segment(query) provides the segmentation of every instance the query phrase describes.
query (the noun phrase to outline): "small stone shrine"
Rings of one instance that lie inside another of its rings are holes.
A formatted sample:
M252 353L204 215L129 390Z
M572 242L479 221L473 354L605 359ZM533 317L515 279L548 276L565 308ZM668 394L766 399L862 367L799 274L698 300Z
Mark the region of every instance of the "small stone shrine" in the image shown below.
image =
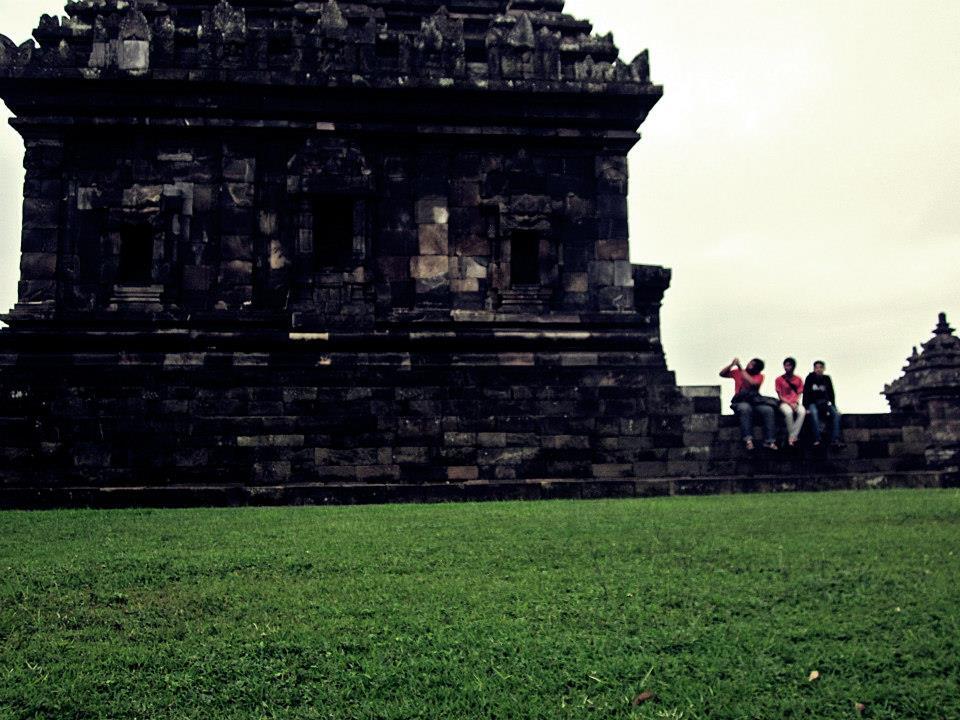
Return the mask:
M948 324L945 312L940 314L933 338L922 345L922 353L915 347L904 368L904 374L886 387L884 392L893 412L917 414L923 417L930 433L931 443L926 451L927 465L960 474L960 339L954 335L954 329Z
M20 296L0 337L0 506L311 502L457 498L622 495L726 489L830 486L826 476L854 486L880 477L885 484L940 484L942 477L924 468L925 429L892 416L868 421L848 457L812 464L744 458L721 409L718 388L680 388L665 362L658 315L670 271L628 261L627 156L663 89L651 82L647 52L624 63L611 36L595 36L589 23L563 13L563 0L370 0L361 2L270 0L73 0L62 18L43 15L33 38L19 45L0 35L0 93L26 146Z

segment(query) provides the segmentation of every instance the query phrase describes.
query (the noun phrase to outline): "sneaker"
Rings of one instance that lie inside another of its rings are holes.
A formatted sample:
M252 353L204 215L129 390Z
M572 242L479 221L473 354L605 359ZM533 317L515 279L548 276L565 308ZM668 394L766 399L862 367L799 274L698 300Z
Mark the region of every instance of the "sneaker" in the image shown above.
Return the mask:
M766 449L771 450L779 450L779 448L776 442L770 441L772 442L765 442L763 447Z
M747 438L742 442L744 442L744 446L747 451L753 451L754 449L754 444L752 438Z

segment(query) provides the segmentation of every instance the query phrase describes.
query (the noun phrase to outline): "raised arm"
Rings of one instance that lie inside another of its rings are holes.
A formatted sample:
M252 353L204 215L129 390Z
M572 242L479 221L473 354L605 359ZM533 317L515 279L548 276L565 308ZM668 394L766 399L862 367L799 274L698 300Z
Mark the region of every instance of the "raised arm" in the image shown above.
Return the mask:
M728 365L721 369L719 376L723 378L731 378L731 371L736 368L737 369L741 369L741 365L738 358L734 358Z

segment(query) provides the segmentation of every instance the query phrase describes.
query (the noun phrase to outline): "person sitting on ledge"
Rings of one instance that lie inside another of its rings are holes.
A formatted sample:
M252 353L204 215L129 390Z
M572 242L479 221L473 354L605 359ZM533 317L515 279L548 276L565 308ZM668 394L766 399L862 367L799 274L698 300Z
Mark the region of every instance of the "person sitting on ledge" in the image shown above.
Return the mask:
M814 447L820 446L822 437L822 428L821 421L825 422L829 417L831 424L831 443L834 448L842 446L841 433L841 414L836 405L834 388L830 376L825 374L825 363L821 360L816 360L813 365L813 371L808 374L804 382L803 403L811 419L812 428L814 435Z
M753 433L753 423L754 411L760 417L764 434L764 447L768 449L776 449L774 415L773 406L758 393L764 378L762 372L765 363L759 358L752 359L745 368L741 367L739 359L735 358L720 371L720 377L733 379L735 384L735 393L731 402L731 406L739 421L742 440L747 450L754 450Z
M800 401L800 397L804 390L804 382L794 374L796 366L796 360L792 357L787 357L783 362L784 374L778 377L775 382L776 393L780 401L780 410L784 414L788 436L788 443L790 447L796 446L807 411Z

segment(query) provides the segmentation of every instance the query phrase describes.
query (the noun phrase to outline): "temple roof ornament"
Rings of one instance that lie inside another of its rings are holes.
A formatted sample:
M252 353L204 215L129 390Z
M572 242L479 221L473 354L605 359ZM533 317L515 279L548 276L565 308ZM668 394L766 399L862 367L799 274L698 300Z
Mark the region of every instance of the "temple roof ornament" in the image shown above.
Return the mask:
M532 22L528 13L522 12L519 16L511 31L506 38L507 44L518 48L532 48L536 47L536 39L534 33Z
M152 37L151 29L145 16L138 8L136 4L131 6L122 14L119 27L119 37L120 41L127 40L151 41Z
M333 30L340 31L344 30L348 27L348 23L344 17L336 0L330 0L322 5L318 22L318 26L325 31L329 31Z
M487 89L493 83L502 90L597 93L599 83L607 93L659 97L662 88L651 84L646 52L628 65L621 61L612 35L593 35L591 24L563 13L563 0L453 0L410 4L379 0L358 3L329 0L312 2L220 0L74 0L66 4L66 17L43 16L33 34L35 39L20 45L0 35L0 81L79 78L89 82L119 78L161 78L167 81L210 81L273 85L392 87L406 85ZM316 41L317 37L340 38L358 50L344 55L338 46Z
M241 7L236 8L227 0L221 0L209 14L205 14L204 21L200 28L205 32L211 30L216 33L226 41L243 42L246 38L247 30L245 10Z
M933 337L922 345L919 354L915 346L904 367L902 376L886 386L884 392L893 411L924 412L924 402L931 397L960 395L960 338L954 334L954 328L950 326L945 313L941 312L936 326L933 330Z

